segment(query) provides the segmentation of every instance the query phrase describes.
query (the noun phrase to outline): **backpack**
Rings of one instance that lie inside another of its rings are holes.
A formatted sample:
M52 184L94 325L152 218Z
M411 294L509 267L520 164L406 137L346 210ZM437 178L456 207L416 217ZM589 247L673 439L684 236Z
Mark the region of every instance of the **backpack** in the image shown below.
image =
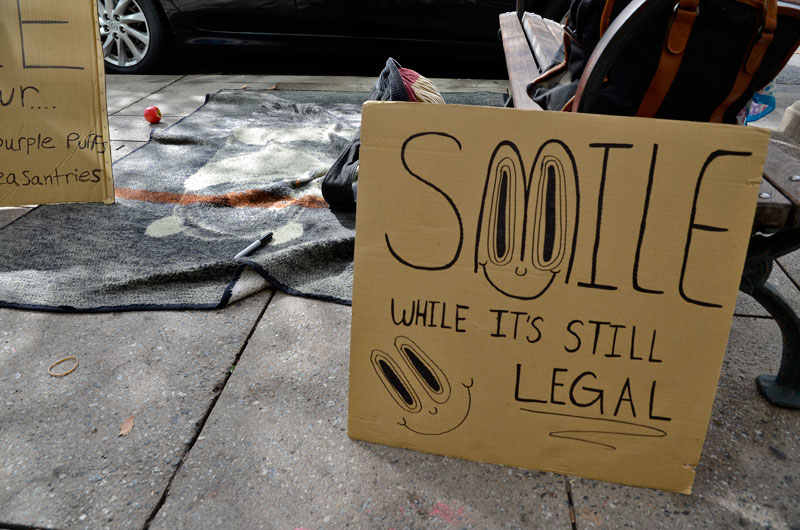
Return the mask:
M569 110L607 114L701 121L736 123L736 116L756 92L768 84L780 72L800 43L800 21L798 3L772 0L573 0L564 29L563 46L555 63L528 87L528 92L535 102L546 110ZM597 87L578 108L573 108L580 80L592 52L606 33L615 31L631 15L643 19L619 35L626 43L614 50L616 56L600 74L595 75Z
M416 72L402 67L393 58L389 58L367 99L369 101L404 101L438 103L444 104L444 100L430 81ZM360 128L323 178L321 186L323 197L332 210L345 211L355 211L357 196L357 182L360 146Z

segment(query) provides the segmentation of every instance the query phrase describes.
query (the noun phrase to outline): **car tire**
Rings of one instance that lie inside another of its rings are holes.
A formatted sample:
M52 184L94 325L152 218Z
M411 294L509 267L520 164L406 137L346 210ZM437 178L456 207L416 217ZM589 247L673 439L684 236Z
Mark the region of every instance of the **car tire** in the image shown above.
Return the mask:
M106 72L113 73L139 74L156 72L167 60L171 51L171 40L166 19L160 7L152 0L97 0L98 18Z

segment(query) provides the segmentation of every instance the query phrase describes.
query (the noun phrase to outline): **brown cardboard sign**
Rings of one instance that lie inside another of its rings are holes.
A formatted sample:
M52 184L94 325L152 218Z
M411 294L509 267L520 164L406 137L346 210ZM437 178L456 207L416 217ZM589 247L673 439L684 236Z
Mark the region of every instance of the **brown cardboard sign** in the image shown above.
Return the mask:
M0 33L5 37L0 52L0 206L86 201L114 202L114 193L109 149L103 61L95 1L10 0L0 3Z
M405 103L367 103L363 110L350 368L349 433L354 438L438 454L690 493L710 416L748 242L768 139L765 130L732 126L606 116Z

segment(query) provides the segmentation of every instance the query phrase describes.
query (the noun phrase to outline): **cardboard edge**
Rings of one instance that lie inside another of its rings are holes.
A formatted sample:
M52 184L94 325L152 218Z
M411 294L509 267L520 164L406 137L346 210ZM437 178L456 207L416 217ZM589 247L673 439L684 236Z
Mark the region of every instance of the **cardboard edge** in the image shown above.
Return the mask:
M752 125L745 126L734 124L703 122L657 118L631 116L609 115L586 113L578 113L549 110L519 109L508 107L491 107L475 105L452 104L448 103L444 106L448 108L487 109L501 110L505 112L528 113L532 115L540 113L559 114L565 116L571 116L575 119L583 120L587 116L600 116L604 119L613 120L628 120L633 119L654 121L660 123L671 124L671 126L682 124L689 124L693 126L700 124L707 126L719 128L724 128L740 130L744 128L747 130L756 131L769 137L771 131L765 128ZM427 103L400 101L380 101L370 100L364 102L362 106L362 113L377 106L387 106L392 105L399 106L427 104Z
M510 468L543 473L553 473L567 478L572 476L601 483L614 484L630 487L679 493L690 497L693 491L693 487L696 477L696 466L687 463L682 466L691 468L692 480L684 487L658 487L641 483L615 481L597 476L583 475L574 475L556 468L544 467L532 469L486 459L468 458L447 453L415 448L410 448L398 442L386 440L376 441L365 435L352 433L348 424L347 436L353 441L366 443L371 445L396 448L405 451L413 451L425 454L457 459L477 464L486 464L506 468Z
M96 80L96 90L99 108L99 129L104 140L105 149L102 154L105 178L104 183L103 204L113 204L115 200L114 186L110 148L110 129L108 121L108 115L104 58L99 26L96 20L96 7L93 2L89 11L91 22L94 32Z

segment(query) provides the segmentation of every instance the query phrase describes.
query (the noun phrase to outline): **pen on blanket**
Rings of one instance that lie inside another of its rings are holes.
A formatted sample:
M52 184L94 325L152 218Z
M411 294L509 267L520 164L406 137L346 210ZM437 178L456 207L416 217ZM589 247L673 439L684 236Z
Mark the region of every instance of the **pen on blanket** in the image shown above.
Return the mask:
M268 232L268 233L256 240L236 255L235 255L234 259L237 259L246 256L261 246L269 242L272 238L273 234L272 232Z

